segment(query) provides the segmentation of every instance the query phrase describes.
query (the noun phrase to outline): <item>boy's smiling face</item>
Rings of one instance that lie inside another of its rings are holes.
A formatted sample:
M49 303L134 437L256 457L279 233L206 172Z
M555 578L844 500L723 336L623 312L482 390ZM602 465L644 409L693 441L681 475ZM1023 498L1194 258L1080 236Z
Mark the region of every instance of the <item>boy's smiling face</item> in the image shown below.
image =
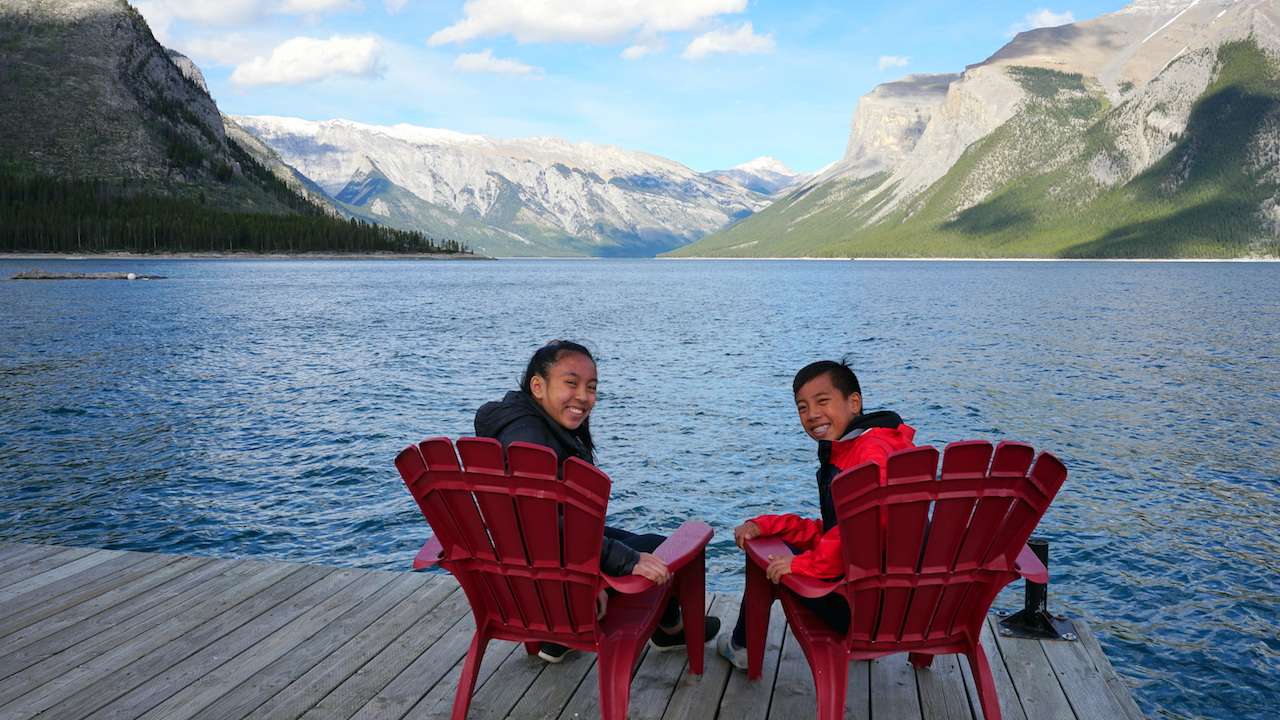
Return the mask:
M853 420L862 413L862 399L860 394L856 392L845 397L833 384L830 373L823 373L804 384L795 395L796 406L802 426L810 437L816 440L837 440L845 434Z

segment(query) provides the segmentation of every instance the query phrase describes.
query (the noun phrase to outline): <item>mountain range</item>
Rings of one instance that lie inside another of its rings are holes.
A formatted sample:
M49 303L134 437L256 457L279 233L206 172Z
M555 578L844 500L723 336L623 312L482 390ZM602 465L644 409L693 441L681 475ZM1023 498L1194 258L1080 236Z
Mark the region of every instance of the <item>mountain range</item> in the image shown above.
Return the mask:
M859 100L843 158L812 175L797 174L769 157L706 174L646 153L552 138L503 139L409 126L221 115L193 62L157 44L142 18L125 0L3 0L0 17L0 211L23 222L27 238L45 238L51 222L79 243L85 202L106 213L116 200L160 196L181 204L164 211L180 221L165 232L182 239L198 222L205 237L220 238L217 213L350 218L319 231L337 239L374 223L388 231L360 247L414 248L434 237L497 256L1142 257L1276 257L1280 247L1280 0L1138 0L1114 14L1020 34L991 57L952 74L911 75L880 86ZM121 228L160 247L152 208L139 206ZM311 225L293 224L285 249L303 247ZM252 232L237 230L235 237L269 238L269 223L257 222ZM116 227L94 218L99 236L112 237ZM61 198L55 211L45 198L53 191ZM260 238L247 248L280 247Z
M404 125L382 127L341 120L314 122L291 118L235 116L230 120L252 133L347 212L393 226L419 230L431 236L455 238L480 253L504 256L650 256L686 245L770 205L770 196L806 180L775 160L764 158L728 171L701 174L670 160L613 146L569 142L552 137L505 139Z
M844 158L765 210L671 254L681 256L1273 257L1280 255L1280 8L1277 0L1138 0L1118 12L1071 24L1021 33L988 59L952 74L913 75L877 87L857 104Z

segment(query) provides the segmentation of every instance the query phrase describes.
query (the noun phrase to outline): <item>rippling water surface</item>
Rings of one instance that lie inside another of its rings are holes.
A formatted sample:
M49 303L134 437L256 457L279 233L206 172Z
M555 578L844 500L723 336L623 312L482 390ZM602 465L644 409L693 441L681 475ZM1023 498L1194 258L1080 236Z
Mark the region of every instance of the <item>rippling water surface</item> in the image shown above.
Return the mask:
M1037 532L1052 545L1050 607L1088 621L1148 715L1217 720L1275 717L1280 611L1280 365L1275 335L1280 318L1280 264L751 261L77 261L4 259L0 278L28 269L89 272L124 270L168 276L158 281L3 281L0 292L0 540L403 569L429 532L391 465L400 448L431 435L470 435L474 408L514 387L532 349L552 338L576 338L596 349L602 385L593 420L601 466L614 478L613 523L637 530L670 530L683 517L704 518L718 529L709 557L709 583L716 590L740 591L740 558L730 539L734 524L769 507L816 514L813 445L799 429L790 395L790 377L811 359L850 357L862 380L868 407L894 409L918 430L917 442L940 446L959 439L1021 439L1064 459L1071 476ZM1000 600L1016 609L1021 589Z

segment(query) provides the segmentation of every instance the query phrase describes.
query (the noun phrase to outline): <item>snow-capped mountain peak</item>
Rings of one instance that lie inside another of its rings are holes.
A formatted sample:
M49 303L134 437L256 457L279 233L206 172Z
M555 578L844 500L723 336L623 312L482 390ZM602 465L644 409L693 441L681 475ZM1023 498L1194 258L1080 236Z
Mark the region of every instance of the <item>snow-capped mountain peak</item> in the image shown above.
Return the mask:
M506 139L400 124L389 128L344 120L316 122L293 118L234 116L233 120L268 144L289 164L332 196L359 200L351 211L365 213L378 221L413 227L434 236L460 238L481 252L519 254L650 255L690 243L766 206L769 200L739 186L720 182L670 160L617 147L545 137ZM541 244L513 243L511 237L542 239ZM467 228L476 235L461 238Z

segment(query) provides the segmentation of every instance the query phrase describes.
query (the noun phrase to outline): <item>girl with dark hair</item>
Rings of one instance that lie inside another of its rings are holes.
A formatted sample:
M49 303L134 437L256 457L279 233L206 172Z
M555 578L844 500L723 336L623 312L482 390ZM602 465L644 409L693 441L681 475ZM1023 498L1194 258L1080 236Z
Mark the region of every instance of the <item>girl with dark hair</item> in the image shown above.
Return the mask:
M598 379L594 359L587 348L575 342L555 340L536 351L527 366L518 391L509 391L501 401L485 403L475 414L475 432L477 436L495 438L505 447L517 441L545 446L554 451L561 465L568 457L577 457L594 465L594 445L589 428L589 416L595 404ZM636 574L661 584L671 577L665 562L651 554L666 538L655 534L640 535L606 526L601 555L601 570L613 576ZM677 601L672 599L650 644L659 651L686 645ZM538 656L550 662L559 662L570 649L545 642ZM718 618L707 617L705 641L714 638L720 626Z

